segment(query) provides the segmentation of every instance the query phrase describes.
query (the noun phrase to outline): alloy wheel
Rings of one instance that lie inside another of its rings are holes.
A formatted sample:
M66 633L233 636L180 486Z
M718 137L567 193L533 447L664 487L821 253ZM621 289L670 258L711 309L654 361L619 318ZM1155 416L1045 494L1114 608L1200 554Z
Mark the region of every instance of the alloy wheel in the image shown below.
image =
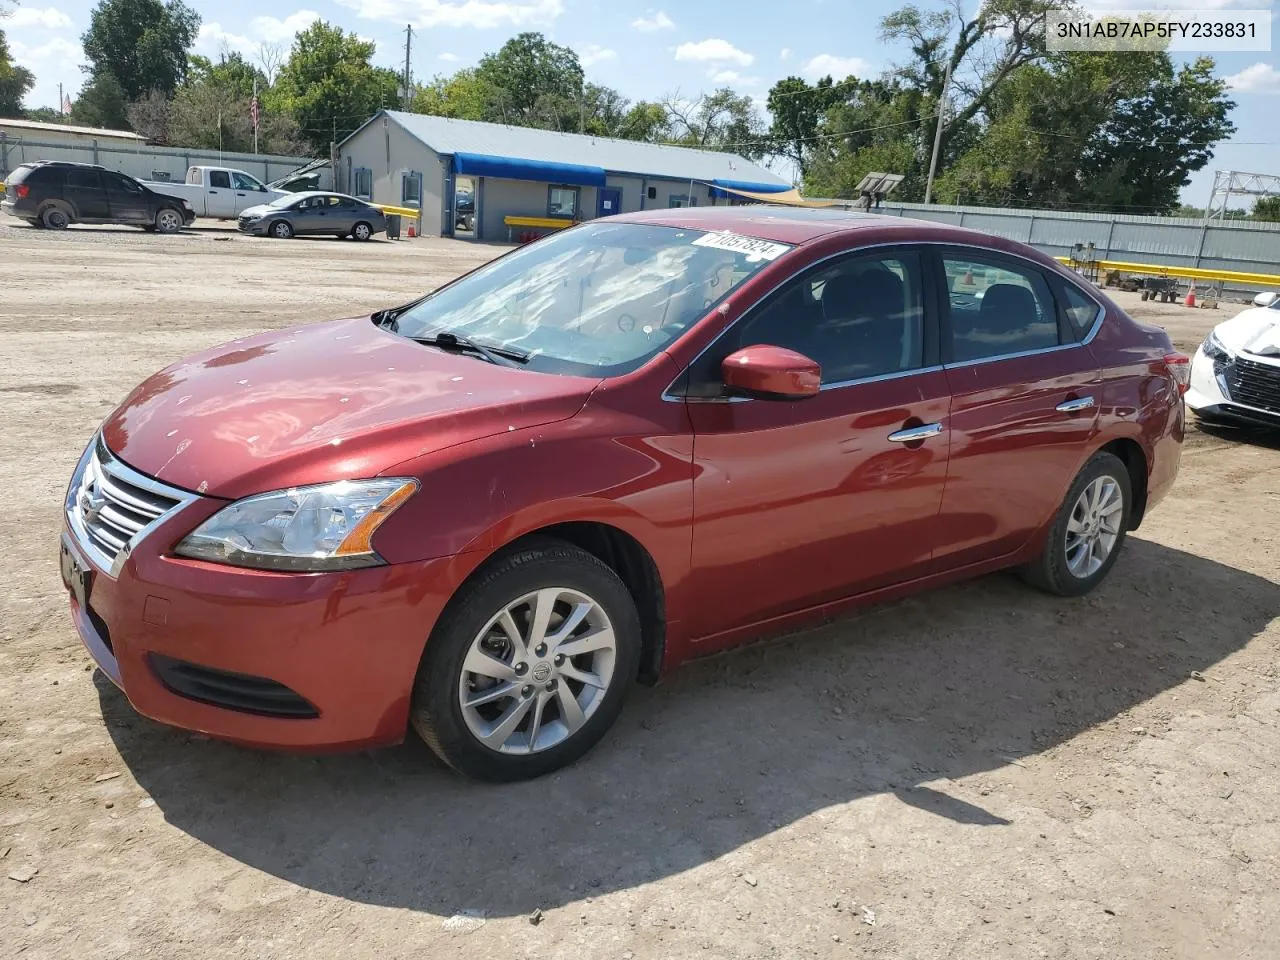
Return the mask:
M1086 579L1096 573L1104 564L1114 548L1121 531L1120 526L1123 515L1124 499L1119 483L1112 476L1102 476L1095 479L1084 488L1073 507L1066 529L1065 540L1067 567L1071 574L1078 579Z
M466 727L479 742L501 754L536 754L564 742L578 732L606 698L617 660L617 642L612 624L600 603L580 591L564 587L547 587L519 597L494 615L472 641L464 659L458 685L458 700Z

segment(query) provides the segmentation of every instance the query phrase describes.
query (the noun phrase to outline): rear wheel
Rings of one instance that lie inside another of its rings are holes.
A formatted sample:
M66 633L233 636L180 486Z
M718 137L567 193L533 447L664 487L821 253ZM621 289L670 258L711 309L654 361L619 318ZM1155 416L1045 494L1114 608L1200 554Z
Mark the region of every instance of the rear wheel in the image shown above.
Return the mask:
M274 238L279 239L289 239L293 237L294 233L292 226L287 221L281 220L276 220L269 228L269 235Z
M615 572L594 556L561 541L543 540L501 558L465 586L449 605L429 639L414 687L411 723L435 753L456 770L487 781L511 781L540 776L576 760L598 742L615 720L639 666L640 622L632 597Z
M1025 580L1045 591L1063 596L1078 596L1089 592L1105 579L1118 557L1127 532L1132 505L1131 478L1123 461L1108 452L1098 452L1086 463L1071 486L1058 513L1041 556L1020 571Z
M177 209L170 207L164 207L157 212L154 225L157 232L164 234L178 233L184 225L182 214Z
M42 210L40 219L45 228L58 230L65 229L70 225L70 217L67 211L58 205L51 205Z
M369 223L359 222L354 225L351 233L352 237L358 241L366 241L372 236L372 229Z

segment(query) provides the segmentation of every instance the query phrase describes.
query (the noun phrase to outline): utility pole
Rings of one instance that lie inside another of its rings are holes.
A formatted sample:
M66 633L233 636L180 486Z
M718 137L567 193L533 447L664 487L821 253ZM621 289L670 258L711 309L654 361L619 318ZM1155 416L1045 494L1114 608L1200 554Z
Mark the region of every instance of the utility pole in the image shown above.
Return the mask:
M64 106L65 102L63 92L63 85L60 81L58 85L59 89L59 93L58 102L59 106L58 111L60 116L65 115L65 111Z
M944 120L944 114L951 77L951 59L949 55L946 65L942 90L939 100L937 121L924 201L926 205L930 203L932 190L936 169Z
M412 101L412 94L410 84L411 75L410 66L411 45L413 33L413 29L411 24L406 24L406 31L405 54L404 75L403 79L404 89L404 108L407 112L411 109Z

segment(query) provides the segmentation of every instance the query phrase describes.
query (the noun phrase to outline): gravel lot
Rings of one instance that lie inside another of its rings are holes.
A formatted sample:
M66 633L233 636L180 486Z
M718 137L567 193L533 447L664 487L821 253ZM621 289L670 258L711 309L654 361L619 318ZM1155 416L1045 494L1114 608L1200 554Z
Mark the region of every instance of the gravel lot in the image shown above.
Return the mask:
M1280 635L1280 439L1260 433L1190 431L1178 487L1132 539L1107 584L1085 600L1050 599L1001 574L921 596L786 639L698 663L633 698L615 731L587 760L556 777L509 787L478 786L443 771L418 742L374 753L318 758L250 753L141 719L92 667L71 626L55 560L60 503L68 474L91 431L138 380L184 353L266 328L363 312L404 300L504 249L432 239L409 242L265 241L207 228L172 238L80 227L58 235L0 223L0 486L8 503L0 527L11 558L0 595L0 939L4 956L52 958L492 958L848 957L919 958L1274 958L1280 955L1280 693L1277 688ZM1237 306L1198 311L1119 297L1138 314L1168 326L1185 351Z

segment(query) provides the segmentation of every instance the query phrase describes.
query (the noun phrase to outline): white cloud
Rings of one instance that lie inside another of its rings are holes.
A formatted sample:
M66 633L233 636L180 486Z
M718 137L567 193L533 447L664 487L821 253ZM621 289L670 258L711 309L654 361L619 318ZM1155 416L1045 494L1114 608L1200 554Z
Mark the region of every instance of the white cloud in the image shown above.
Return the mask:
M1234 91L1250 93L1280 93L1280 70L1268 63L1259 62L1225 78L1228 88Z
M659 10L655 12L649 11L649 15L636 18L631 23L631 27L643 32L653 32L675 28L675 24L664 11Z
M751 76L745 76L734 70L718 70L714 68L708 72L709 78L715 83L731 85L748 86L756 86L761 82L759 77Z
M10 51L15 62L35 71L39 68L64 64L71 66L79 64L83 59L83 52L80 44L58 37L39 45L29 46L15 39L9 41Z
M456 54L449 52L445 52L438 55L439 60L447 62L457 62L460 58Z
M717 38L712 38L697 42L686 42L675 49L675 60L718 63L723 62L732 62L744 67L750 65L755 60L754 56L738 49L727 41Z
M613 49L604 48L597 44L590 44L583 49L579 57L581 63L583 67L587 67L599 62L616 59L617 53Z
M312 10L299 10L282 20L269 16L259 16L252 19L251 24L253 33L263 41L276 43L285 42L292 42L296 34L310 26L314 22L321 19L320 15Z
M789 59L791 55L791 48L784 48L780 51L779 58L784 61Z
M815 80L827 76L839 81L851 75L865 74L871 71L871 66L867 61L857 57L842 57L830 54L821 54L809 60L802 68L802 72L805 76Z
M6 26L33 28L41 28L52 30L72 28L73 23L69 16L55 8L17 7L6 21Z
M247 36L232 33L223 29L218 22L201 24L193 47L196 51L209 56L217 56L226 48L243 53L251 57L256 56L260 45Z
M517 27L550 24L564 12L565 0L337 0L340 4L356 11L361 18L403 24L408 22L418 27L446 27L488 29L507 25Z

